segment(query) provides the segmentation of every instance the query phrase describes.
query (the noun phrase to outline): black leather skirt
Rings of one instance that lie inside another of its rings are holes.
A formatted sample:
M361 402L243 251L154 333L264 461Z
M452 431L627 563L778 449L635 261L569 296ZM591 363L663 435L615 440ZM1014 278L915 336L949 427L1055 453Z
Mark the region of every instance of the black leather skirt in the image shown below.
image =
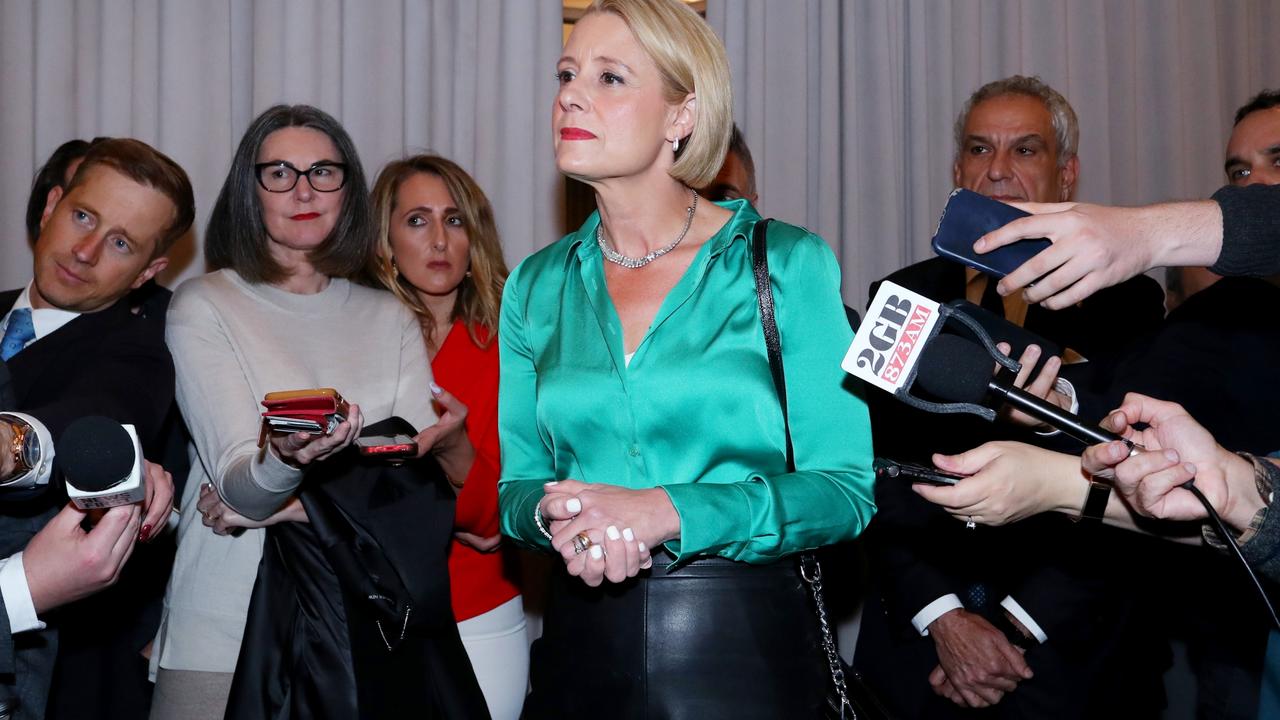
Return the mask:
M827 681L816 615L794 558L769 565L750 565L716 558L700 559L681 567L668 569L669 556L656 556L653 570L622 584L591 588L567 573L559 562L551 582L543 635L532 647L530 693L521 716L529 720L579 718L711 719L728 718L820 718Z

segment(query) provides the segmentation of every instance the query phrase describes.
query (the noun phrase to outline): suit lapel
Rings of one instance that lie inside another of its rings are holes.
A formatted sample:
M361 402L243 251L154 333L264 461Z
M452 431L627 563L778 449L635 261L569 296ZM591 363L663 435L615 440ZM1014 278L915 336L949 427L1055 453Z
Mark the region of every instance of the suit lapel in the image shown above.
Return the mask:
M122 301L111 307L101 311L83 314L70 321L54 332L32 343L11 358L7 364L12 375L14 395L19 407L28 402L28 394L39 385L46 374L60 372L64 364L62 360L73 355L92 351L90 344L94 344L110 334L109 328L118 323L121 312L129 313L126 303Z
M0 292L0 321L12 309L22 291L21 289Z

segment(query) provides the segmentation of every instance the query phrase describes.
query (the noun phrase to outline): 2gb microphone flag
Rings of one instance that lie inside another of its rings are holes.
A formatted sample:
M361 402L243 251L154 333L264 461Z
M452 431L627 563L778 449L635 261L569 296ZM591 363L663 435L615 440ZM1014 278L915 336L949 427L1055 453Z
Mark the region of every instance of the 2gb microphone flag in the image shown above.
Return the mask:
M939 303L896 284L886 281L881 283L842 363L842 368L847 372L877 387L894 394L911 383L914 369L924 345L933 336L933 329L939 318Z

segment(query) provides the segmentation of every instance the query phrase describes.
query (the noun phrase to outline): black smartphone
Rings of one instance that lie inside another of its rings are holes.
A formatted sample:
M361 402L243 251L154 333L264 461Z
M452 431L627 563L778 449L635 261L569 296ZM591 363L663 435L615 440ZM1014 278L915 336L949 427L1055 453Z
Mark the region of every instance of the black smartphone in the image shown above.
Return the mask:
M953 485L966 476L943 471L936 468L930 468L883 458L875 458L874 463L874 468L877 478L888 478L904 480L911 483L920 482L936 485Z
M1029 214L1014 207L971 191L962 188L954 190L949 198L931 244L938 255L974 268L996 278L1002 278L1015 270L1033 256L1051 245L1049 240L1042 238L1022 240L984 254L978 254L973 249L974 242L987 233Z

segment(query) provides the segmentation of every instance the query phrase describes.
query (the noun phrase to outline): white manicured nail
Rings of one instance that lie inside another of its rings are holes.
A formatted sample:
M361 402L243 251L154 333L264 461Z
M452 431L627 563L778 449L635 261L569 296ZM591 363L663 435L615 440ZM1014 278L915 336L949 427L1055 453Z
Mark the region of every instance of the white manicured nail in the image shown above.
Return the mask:
M647 549L646 544L642 541L641 540L638 544L638 550L641 552L645 552Z
M545 483L544 482L544 487L548 487L557 485L559 481L549 481Z
M606 528L606 533L609 539L614 540L618 540L622 537L619 531L616 527L611 525Z
M631 528L624 528L622 532L623 538L629 542L634 540L634 534Z
M592 545L589 550L592 559L599 560L603 557L603 550L601 546L597 545Z
M566 508L569 512L574 513L580 512L582 508L580 500L576 498L571 498L566 503Z
M443 391L443 390L439 385L432 381L429 385L431 393L435 396L439 396Z

